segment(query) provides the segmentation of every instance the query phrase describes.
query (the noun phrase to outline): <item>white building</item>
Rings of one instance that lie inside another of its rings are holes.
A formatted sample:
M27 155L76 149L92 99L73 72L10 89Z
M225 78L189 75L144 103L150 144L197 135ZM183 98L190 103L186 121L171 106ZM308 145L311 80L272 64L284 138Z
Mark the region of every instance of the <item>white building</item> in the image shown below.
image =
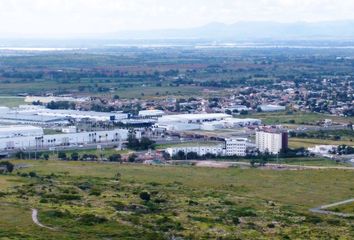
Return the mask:
M67 110L53 110L44 108L44 109L41 108L33 110L29 109L22 110L22 109L17 110L21 114L22 114L38 116L55 117L62 118L71 118L79 120L82 119L92 119L98 121L119 121L128 118L128 114L123 113L119 112L99 112L89 111Z
M44 133L43 129L40 127L31 126L21 125L4 125L0 126L0 138L10 138L14 137L31 136L42 136Z
M23 100L27 103L37 102L46 103L63 101L72 102L83 102L87 101L87 98L82 98L64 97L46 96L26 96L25 100Z
M217 122L226 119L231 118L232 116L225 114L215 113L211 113L213 114L186 114L170 115L166 115L159 118L157 124L156 122L156 127L161 128L163 128L170 131L181 131L194 130L198 130L202 128L202 124L206 123Z
M171 148L166 149L166 152L173 156L177 154L180 150L186 154L192 152L194 152L201 156L208 154L212 154L218 156L247 156L247 149L250 144L246 138L227 138L224 143L216 144L207 144L199 143L198 145L190 146L178 146Z
M38 149L36 150L45 149L49 149L53 147L62 146L71 146L84 145L106 143L115 143L119 144L124 141L128 138L128 130L122 129L115 129L117 130L108 131L86 132L66 134L45 135L39 136L25 136L8 138L4 138L0 139L0 151L13 150L21 150Z
M253 126L257 126L262 124L262 122L260 119L246 118L244 119L240 118L228 118L222 121L223 125L224 123L225 128L233 128L242 127Z
M186 154L193 152L197 153L200 157L201 156L208 154L213 154L219 156L223 155L224 151L224 145L222 144L214 144L216 145L205 144L201 143L200 145L196 146L178 146L171 148L167 148L166 151L168 153L172 156L176 155L177 153L181 151L185 153Z
M286 109L286 107L285 106L275 105L260 105L259 108L264 112L282 111L285 111Z
M66 118L62 117L42 116L31 114L24 114L16 112L8 112L10 113L5 113L0 115L0 123L13 124L21 124L42 125L65 125L69 123L69 122Z
M328 155L329 152L332 151L336 150L338 146L334 145L316 145L316 146L308 148L309 152L312 153L320 155Z
M69 127L62 128L62 132L65 133L76 133L77 131L77 127L75 126L67 126Z
M267 129L265 130L260 130L256 132L256 145L260 152L265 153L263 152L268 152L273 154L277 154L284 150L288 148L288 134L287 132L276 129Z
M165 112L161 110L141 110L143 111L139 111L138 116L142 118L148 118L157 117L161 117L166 114L165 113Z
M233 117L227 114L217 113L211 113L209 114L188 114L168 115L164 116L160 118L159 117L158 123L195 123L199 124L205 122L210 122L223 120L227 118Z
M229 139L225 139L225 151L224 155L229 156L246 156L247 154L247 148L249 144L247 138L227 138Z

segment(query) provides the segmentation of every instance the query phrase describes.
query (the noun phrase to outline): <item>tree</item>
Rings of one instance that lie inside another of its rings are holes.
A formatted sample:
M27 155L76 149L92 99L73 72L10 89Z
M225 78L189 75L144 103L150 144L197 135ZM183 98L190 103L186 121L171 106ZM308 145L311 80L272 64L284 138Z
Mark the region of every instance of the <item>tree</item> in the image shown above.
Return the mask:
M110 156L109 157L109 161L112 162L121 162L121 155L119 154L114 154Z
M140 149L143 150L154 149L154 146L155 142L150 140L149 138L145 137L143 137L140 142Z
M78 161L79 159L79 153L77 152L73 152L71 155L71 160L74 161Z
M59 152L58 154L58 158L62 160L66 160L67 158L66 153L64 152Z
M195 152L188 152L187 155L187 159L198 159L199 157L197 153Z
M139 151L137 150L144 150L153 149L154 147L155 142L150 140L149 138L145 137L144 137L139 141L135 136L133 133L131 133L128 138L127 148Z
M129 155L128 160L130 162L135 162L137 157L138 156L134 154L130 154L132 155Z
M49 160L49 154L47 153L46 152L43 156L43 157L45 160Z
M225 109L225 113L229 115L233 115L232 114L231 110L227 109L226 111Z
M177 154L176 153L173 157L173 159L178 160L185 160L186 158L186 156L184 152L182 151L178 151Z

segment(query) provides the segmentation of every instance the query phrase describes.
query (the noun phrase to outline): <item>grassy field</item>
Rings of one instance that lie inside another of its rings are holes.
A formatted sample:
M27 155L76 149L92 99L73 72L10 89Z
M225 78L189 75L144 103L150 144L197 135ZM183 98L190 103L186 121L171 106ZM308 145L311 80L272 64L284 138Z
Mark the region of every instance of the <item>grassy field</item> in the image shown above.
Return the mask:
M180 236L184 239L345 239L351 239L353 235L353 220L336 217L310 214L308 208L353 197L354 189L353 181L354 172L345 170L293 171L273 171L253 169L220 169L166 166L152 166L53 161L12 161L16 164L27 164L28 168L22 169L10 176L0 176L0 205L0 239L169 239ZM56 228L54 231L40 228L31 222L31 208L39 208L39 219L43 224ZM138 197L142 192L149 192L151 199L147 202ZM30 172L35 172L37 176L31 178L26 175Z
M301 112L294 112L291 114L286 113L288 112L264 112L260 113L255 113L250 115L246 115L242 117L252 117L261 119L265 124L283 124L290 123L290 121L294 121L293 124L300 125L312 125L319 121L322 121L326 119L331 119L336 122L342 123L346 123L353 122L354 118L352 117L341 117L324 114L315 113Z
M280 162L278 163L282 164L299 165L304 166L349 166L349 164L338 162L329 159L317 157L300 157L296 158L283 158L285 159L279 158L279 160L274 159L273 162Z
M292 148L298 148L305 147L303 148L313 147L317 145L343 145L354 146L354 143L350 141L339 141L323 139L317 139L293 138L289 138L289 147Z
M0 106L13 107L18 107L16 106L27 104L24 102L24 98L20 97L3 96L0 96Z

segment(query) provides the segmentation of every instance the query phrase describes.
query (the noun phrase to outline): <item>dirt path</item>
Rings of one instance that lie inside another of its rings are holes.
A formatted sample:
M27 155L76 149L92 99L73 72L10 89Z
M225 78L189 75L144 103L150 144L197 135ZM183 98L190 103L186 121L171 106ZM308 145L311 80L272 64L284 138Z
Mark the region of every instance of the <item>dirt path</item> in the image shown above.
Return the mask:
M35 224L40 227L52 230L54 230L54 228L48 227L40 223L38 219L38 210L36 209L32 209L32 219Z
M315 208L310 209L311 212L316 213L322 214L333 215L344 217L350 217L354 216L354 214L343 213L331 211L326 210L326 209L341 205L346 204L353 202L354 202L354 198L350 199L338 202L331 204L325 205Z

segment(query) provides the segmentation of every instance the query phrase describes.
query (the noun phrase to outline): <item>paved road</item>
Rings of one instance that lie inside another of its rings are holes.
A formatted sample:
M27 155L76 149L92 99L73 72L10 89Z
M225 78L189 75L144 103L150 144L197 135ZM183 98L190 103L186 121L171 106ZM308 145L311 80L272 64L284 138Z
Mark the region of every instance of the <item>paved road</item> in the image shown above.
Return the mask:
M49 227L46 226L40 223L38 219L38 210L36 209L32 209L32 219L34 223L40 227L52 230L54 230L53 228Z
M337 206L354 202L354 198L350 199L338 202L331 204L325 205L315 208L310 209L311 212L316 213L322 214L333 215L344 217L350 217L354 216L354 214L343 213L331 211L326 210L326 209Z

